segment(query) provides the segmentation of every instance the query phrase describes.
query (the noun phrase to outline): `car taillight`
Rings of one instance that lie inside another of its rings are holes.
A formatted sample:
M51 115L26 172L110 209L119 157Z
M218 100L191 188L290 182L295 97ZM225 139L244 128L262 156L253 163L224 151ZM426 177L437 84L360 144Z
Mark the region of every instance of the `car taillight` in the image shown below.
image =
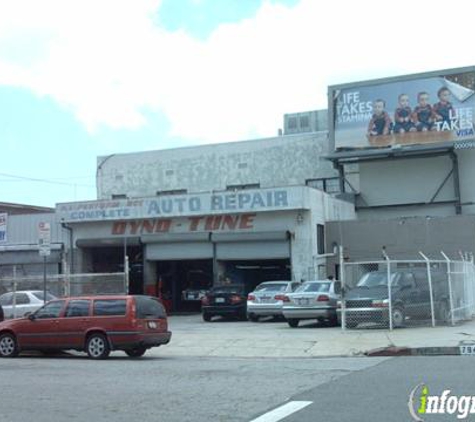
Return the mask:
M373 300L372 303L372 307L383 308L389 307L389 300L387 299L384 299L380 300Z
M319 295L316 300L319 302L324 301L328 301L330 300L329 296L325 295Z
M232 304L238 303L242 301L242 298L241 297L237 295L234 295L230 297L230 300Z
M254 301L256 299L255 295L251 294L249 294L247 298L248 301Z
M277 300L283 301L284 302L288 302L289 300L289 299L286 295L278 294L279 295L275 295L274 299Z
M201 300L202 305L209 305L210 301L209 297L208 296L204 296Z

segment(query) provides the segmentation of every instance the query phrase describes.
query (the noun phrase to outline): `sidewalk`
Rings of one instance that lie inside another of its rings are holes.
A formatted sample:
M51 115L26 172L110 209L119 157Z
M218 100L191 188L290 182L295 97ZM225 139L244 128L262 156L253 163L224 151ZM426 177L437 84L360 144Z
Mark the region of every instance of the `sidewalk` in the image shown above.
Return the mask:
M318 357L341 356L362 356L371 350L390 347L403 348L434 348L457 347L462 341L475 343L475 321L469 321L457 326L440 327L406 328L392 331L381 329L356 329L343 332L340 327L328 327L309 323L296 328L291 328L284 322L269 321L256 323L235 321L218 321L210 323L202 322L200 314L190 316L173 316L169 318L169 324L173 334L171 344L147 352L159 356L209 356L232 357Z

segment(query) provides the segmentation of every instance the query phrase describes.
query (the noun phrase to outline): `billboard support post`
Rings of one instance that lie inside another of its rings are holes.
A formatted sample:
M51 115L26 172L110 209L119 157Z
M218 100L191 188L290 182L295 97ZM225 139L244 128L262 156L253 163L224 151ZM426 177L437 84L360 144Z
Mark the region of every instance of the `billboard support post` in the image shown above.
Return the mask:
M459 173L458 158L456 153L452 150L450 154L451 160L452 160L453 170L454 191L455 197L455 210L457 215L458 215L462 214L461 203L460 186Z

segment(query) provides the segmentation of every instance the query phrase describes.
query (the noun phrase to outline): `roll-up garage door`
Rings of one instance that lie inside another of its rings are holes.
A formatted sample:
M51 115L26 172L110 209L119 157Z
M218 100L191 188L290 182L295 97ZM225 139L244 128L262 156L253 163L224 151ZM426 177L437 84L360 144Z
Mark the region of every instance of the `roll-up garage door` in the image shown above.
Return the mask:
M254 232L256 233L228 234L213 234L212 239L216 244L216 257L220 260L243 260L266 259L279 259L290 258L290 247L287 232Z
M145 256L147 260L177 260L200 259L209 259L213 258L213 248L212 244L209 240L209 233L184 233L182 234L163 234L159 236L142 236L141 241L146 244L145 251Z

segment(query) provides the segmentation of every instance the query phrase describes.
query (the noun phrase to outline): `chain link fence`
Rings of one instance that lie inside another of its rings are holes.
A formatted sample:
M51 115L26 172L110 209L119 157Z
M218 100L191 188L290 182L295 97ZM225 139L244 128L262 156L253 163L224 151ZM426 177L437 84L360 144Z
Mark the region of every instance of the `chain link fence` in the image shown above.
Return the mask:
M125 272L113 273L56 274L38 275L31 276L18 275L13 270L13 275L0 278L0 304L2 307L6 318L21 317L30 312L33 312L42 306L44 302L56 297L81 296L107 294L126 294L128 291L128 278ZM44 290L46 290L47 294L45 299Z
M440 259L430 259L420 252L421 260L392 260L387 255L381 260L358 262L341 262L343 294L337 310L342 329L389 327L390 331L395 328L423 326L454 325L462 321L472 319L475 314L475 268L473 256L461 254L458 260L452 260L443 253Z

